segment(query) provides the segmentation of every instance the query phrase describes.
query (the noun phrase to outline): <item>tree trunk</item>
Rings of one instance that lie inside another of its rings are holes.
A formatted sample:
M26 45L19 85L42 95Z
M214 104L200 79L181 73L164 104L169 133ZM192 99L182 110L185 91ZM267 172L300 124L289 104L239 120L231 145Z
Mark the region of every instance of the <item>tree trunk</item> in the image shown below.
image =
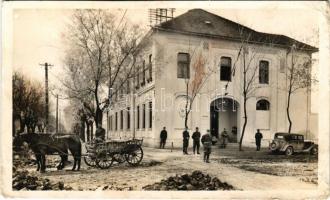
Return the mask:
M291 96L291 92L288 93L287 110L286 108L287 113L287 117L289 122L288 133L291 133L292 123L290 115L290 106Z
M246 67L245 58L245 54L243 54L243 72L243 96L244 100L243 104L244 114L244 122L243 126L239 143L239 151L242 151L242 142L244 137L246 125L247 125L247 113L246 109L247 95L247 91L248 89L246 83L247 85L246 74Z
M247 116L246 105L246 97L244 97L244 105L243 103L244 111L244 122L242 130L240 139L239 144L239 151L242 151L242 143L245 132L246 127L247 123L247 118L248 120Z
M187 122L188 120L188 114L186 112L185 119L185 128L188 128Z
M184 123L186 129L187 128L188 130L188 125L187 124L189 115L188 108L189 98L188 94L189 96L188 91L188 83L190 82L187 82L186 85L186 98L185 113L185 125Z
M90 131L91 129L90 135L92 141L93 139L93 123L90 123Z
M99 106L98 105L96 110L95 117L96 115L95 119L96 127L97 127L101 126L102 128L102 123L103 113Z
M90 126L88 121L86 121L87 131L87 142L91 141L90 140Z
M84 143L85 141L85 122L83 121L81 121L80 137L81 138Z

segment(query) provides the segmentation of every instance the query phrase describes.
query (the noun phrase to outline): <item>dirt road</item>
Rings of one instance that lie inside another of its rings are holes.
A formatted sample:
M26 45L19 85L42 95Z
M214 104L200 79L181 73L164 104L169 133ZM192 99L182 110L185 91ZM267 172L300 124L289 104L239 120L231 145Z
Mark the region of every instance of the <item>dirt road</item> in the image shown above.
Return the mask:
M238 152L236 148L230 147L226 150L215 148L211 156L211 163L204 163L202 160L202 155L183 155L180 149L173 150L173 152L167 149L163 150L144 147L144 157L141 165L137 167L132 167L124 164L114 166L107 170L103 170L89 167L82 162L82 169L78 172L72 172L69 165L64 171L58 171L54 168L48 169L46 173L42 174L35 172L35 168L29 167L29 171L36 175L55 181L62 181L66 184L70 185L75 190L100 190L104 189L123 190L141 190L143 186L154 183L173 175L178 174L191 173L195 170L200 170L205 173L218 177L221 181L225 181L232 185L238 190L260 190L287 189L287 187L293 185L296 187L290 189L316 189L317 185L315 181L317 173L317 158L313 158L308 155L296 155L289 158L281 155L269 155L266 151L256 152L252 149L248 149L243 152Z

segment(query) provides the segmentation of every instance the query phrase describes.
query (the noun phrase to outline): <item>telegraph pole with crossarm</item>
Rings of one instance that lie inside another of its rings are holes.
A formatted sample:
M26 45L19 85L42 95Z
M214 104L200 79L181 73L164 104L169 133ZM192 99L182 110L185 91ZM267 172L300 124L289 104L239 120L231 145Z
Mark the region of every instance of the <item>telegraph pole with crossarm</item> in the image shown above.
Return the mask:
M52 66L54 66L50 64L46 62L47 63L41 64L39 65L45 67L45 104L46 102L45 107L46 114L45 119L45 131L47 134L48 129L48 125L49 123L48 119L49 113L49 106L48 89L48 67Z

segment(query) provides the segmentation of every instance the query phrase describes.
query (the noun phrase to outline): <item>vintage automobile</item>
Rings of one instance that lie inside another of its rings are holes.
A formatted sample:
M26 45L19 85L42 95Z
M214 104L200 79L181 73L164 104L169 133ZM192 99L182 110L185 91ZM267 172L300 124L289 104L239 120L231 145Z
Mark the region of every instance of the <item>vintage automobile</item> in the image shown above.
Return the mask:
M304 135L292 133L275 133L274 138L270 144L269 143L269 147L270 151L275 152L283 152L287 155L289 156L293 154L293 153L306 152L311 153L309 154L316 155L318 152L318 145L311 141L304 140Z

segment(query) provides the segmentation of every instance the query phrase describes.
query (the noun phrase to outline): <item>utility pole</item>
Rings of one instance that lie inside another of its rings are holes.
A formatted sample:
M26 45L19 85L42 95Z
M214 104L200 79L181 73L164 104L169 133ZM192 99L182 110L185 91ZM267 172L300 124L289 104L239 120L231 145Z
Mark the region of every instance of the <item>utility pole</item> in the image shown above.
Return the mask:
M59 109L59 116L58 121L60 125L61 123L61 109ZM59 130L61 133L62 129L61 131L61 126L59 126Z
M45 131L47 134L49 122L48 120L49 112L49 106L48 89L48 67L52 66L54 66L50 64L46 62L47 63L41 64L39 65L45 67L45 103L46 103L45 108L46 114L45 118L46 120L45 127Z
M58 93L56 96L56 133L58 133L58 127L59 123L58 116L58 108L59 110L58 103Z

